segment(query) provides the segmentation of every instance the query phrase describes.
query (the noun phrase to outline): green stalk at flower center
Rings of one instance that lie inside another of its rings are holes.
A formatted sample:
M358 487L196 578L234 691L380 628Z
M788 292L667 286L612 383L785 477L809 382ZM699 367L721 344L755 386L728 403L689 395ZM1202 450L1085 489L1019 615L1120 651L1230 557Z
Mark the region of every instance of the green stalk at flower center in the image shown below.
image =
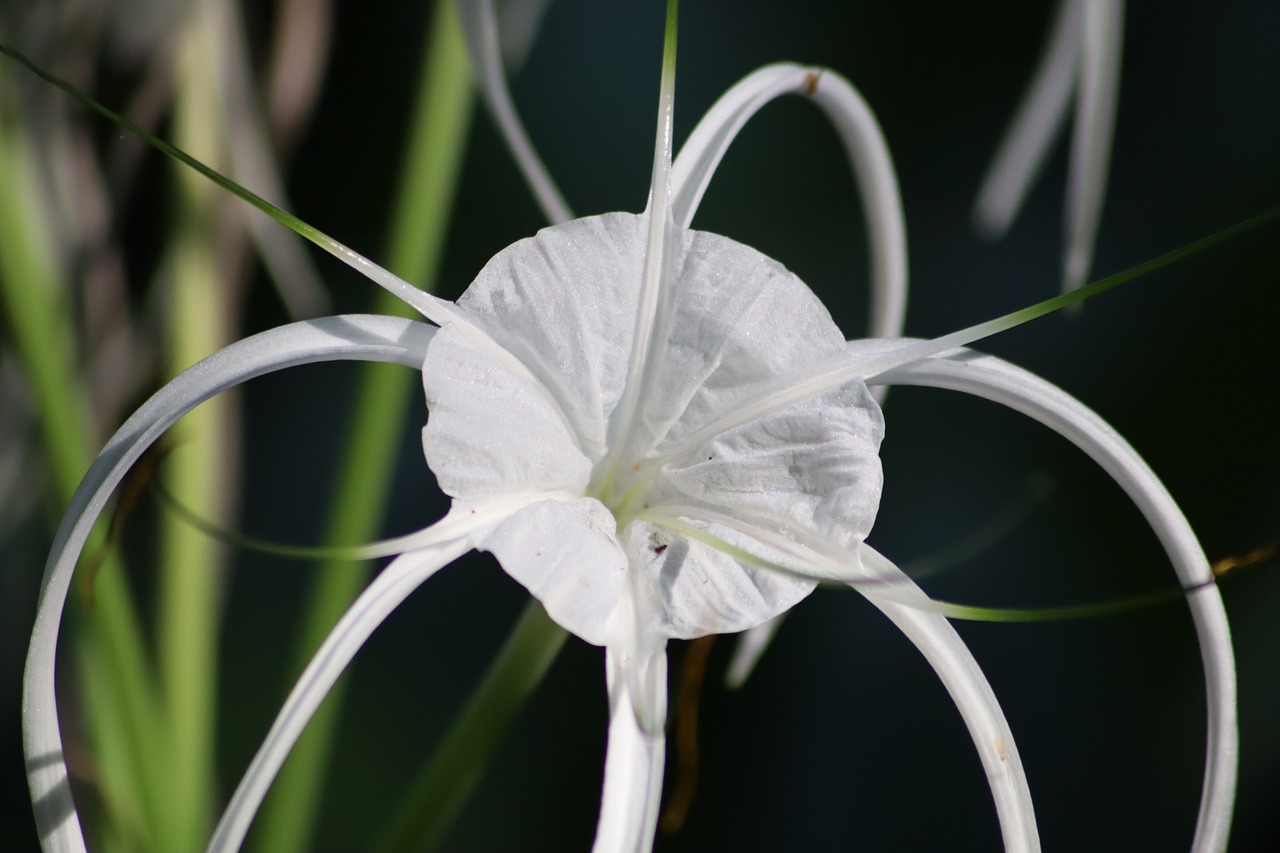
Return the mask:
M606 481L613 479L613 473L621 467L620 458L633 452L635 414L643 401L645 387L652 378L655 357L667 343L670 282L680 244L672 213L671 172L672 168L677 0L668 0L667 19L660 86L658 115L650 193L645 216L647 234L638 306L623 394L610 418L608 434L610 449L605 458Z
M623 462L606 468L603 461L597 468L597 473L603 470L603 477L594 476L585 496L598 499L613 515L619 531L649 507L648 498L661 469L647 464L643 461Z

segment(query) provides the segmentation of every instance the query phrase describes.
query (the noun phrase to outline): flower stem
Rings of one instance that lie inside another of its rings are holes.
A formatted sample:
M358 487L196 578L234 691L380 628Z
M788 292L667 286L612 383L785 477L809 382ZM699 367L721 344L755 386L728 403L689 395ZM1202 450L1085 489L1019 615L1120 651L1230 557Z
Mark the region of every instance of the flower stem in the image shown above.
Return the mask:
M159 669L167 728L165 803L156 849L199 850L208 835L215 795L214 766L219 613L226 565L226 548L171 515L161 520L157 620ZM226 345L232 339L228 262L220 257L218 223L227 198L212 185L179 164L174 165L176 204L165 288L172 323L167 344L168 373L173 376ZM167 487L182 503L219 521L229 513L232 472L237 467L232 457L233 400L221 394L185 417L177 429L175 446L163 469ZM174 134L177 146L215 161L225 147L225 120L217 88L220 75L217 24L198 3L182 28L175 66Z

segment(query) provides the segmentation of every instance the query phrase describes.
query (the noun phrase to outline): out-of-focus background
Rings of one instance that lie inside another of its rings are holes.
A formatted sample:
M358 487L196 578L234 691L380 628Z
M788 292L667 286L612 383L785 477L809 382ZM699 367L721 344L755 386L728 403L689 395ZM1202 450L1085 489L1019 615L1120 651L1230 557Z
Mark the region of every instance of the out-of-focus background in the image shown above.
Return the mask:
M1068 140L1060 141L1012 231L998 244L976 237L969 216L981 177L1039 56L1052 16L1051 3L915 4L738 1L682 4L676 114L677 143L725 88L758 66L783 59L828 66L852 80L876 112L893 154L904 197L912 274L906 333L929 338L1041 300L1058 292ZM993 850L1000 839L985 780L960 718L923 658L854 592L820 590L794 610L744 690L721 687L731 639L715 643L702 696L698 793L683 829L658 836L657 850ZM1280 542L1280 444L1276 439L1280 254L1274 222L1091 301L1075 316L1051 315L978 345L1052 380L1100 413L1144 456L1179 502L1212 560L1244 555ZM1045 850L1188 850L1205 758L1203 678L1187 608L1176 601L1121 615L1039 624L959 624L1007 712L1030 779ZM871 544L902 564L935 554L986 528L1012 503L1035 504L982 552L923 582L940 599L1005 607L1090 603L1174 587L1174 575L1134 506L1082 453L1022 416L947 392L899 388L886 401L885 492ZM1216 7L1186 0L1128 8L1113 160L1092 278L1122 270L1280 204L1280 8L1261 2ZM312 850L360 850L436 741L522 607L526 594L486 557L445 570L405 604L357 657ZM555 0L511 88L532 140L578 215L643 208L649 175L664 5ZM378 259L431 3L337 4L316 111L299 131L286 176L294 213ZM711 185L694 226L728 235L779 259L815 289L850 338L865 329L866 258L861 217L840 146L822 116L800 98L771 104L741 133ZM442 850L587 850L595 831L606 715L602 652L572 638L508 736ZM240 399L242 470L237 529L281 541L316 542L356 372L347 366L308 367L249 384ZM223 594L217 768L224 796L238 779L287 690L290 643L309 566L242 551ZM1280 567L1274 558L1221 584L1236 639L1242 752L1232 851L1270 851L1278 843ZM27 468L0 511L0 848L35 849L19 739L20 669L57 502L40 492L40 443L30 442ZM491 255L546 224L487 115L476 109L440 275L441 293L454 298ZM96 45L97 97L117 109L158 110L157 130L171 137L172 125L145 92L149 60L164 48L162 5L111 1L67 35ZM88 141L104 158L147 157L115 213L126 302L146 317L169 170L112 127L90 121ZM426 409L414 398L385 532L415 530L446 509L422 458L418 432ZM20 92L26 116L83 109L6 61L0 85ZM318 254L314 260L337 311L367 310L374 286ZM249 267L242 331L266 329L287 319L256 267ZM147 501L125 527L123 548L143 566L157 505ZM45 45L24 43L40 5L14 0L2 36L37 55ZM250 54L259 58L278 10L246 4ZM19 380L6 377L3 417L16 419L24 400ZM68 655L62 697L71 734L78 687ZM125 413L156 380L140 367L136 387L120 395ZM672 674L677 687L684 644L673 645ZM135 583L147 602L153 584L141 568ZM1048 483L1049 496L1032 503L1028 485ZM9 447L31 434L8 426ZM18 367L5 346L5 377Z

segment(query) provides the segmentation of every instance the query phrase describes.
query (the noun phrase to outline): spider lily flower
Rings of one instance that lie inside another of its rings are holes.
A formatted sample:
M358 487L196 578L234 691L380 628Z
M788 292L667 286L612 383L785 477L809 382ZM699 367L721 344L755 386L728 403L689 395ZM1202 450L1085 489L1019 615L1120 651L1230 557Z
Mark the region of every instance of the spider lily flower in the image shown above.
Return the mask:
M793 63L777 63L760 68L739 81L717 101L688 138L672 169L674 219L681 227L688 228L717 166L743 126L761 109L779 97L793 95L804 97L825 113L843 145L865 209L868 230L870 299L868 330L870 337L900 337L905 326L908 272L904 214L891 156L875 116L856 89L843 77L830 69L801 66ZM483 97L492 117L544 215L555 225L573 218L566 201L538 155L519 118L503 70L506 40L500 34L493 0L458 0L459 17ZM742 633L729 672L731 685L741 686L770 643L781 619L772 620ZM504 16L521 20L523 32L534 29L549 0L515 0L502 7ZM871 393L881 402L887 388L879 387Z
M456 305L428 295L310 228L309 237L415 308L434 325L389 317L343 316L288 325L233 344L170 382L125 423L90 469L59 529L49 561L25 673L24 733L33 802L46 851L82 851L84 843L67 778L54 695L54 664L59 623L77 557L116 485L145 449L182 415L213 395L257 376L299 364L342 359L392 362L422 370L429 411L423 450L453 508L443 520L393 544L396 555L336 625L286 701L219 823L209 850L235 850L294 741L356 651L394 608L436 572L472 548L491 551L565 629L604 649L611 716L596 850L646 850L652 841L663 768L667 640L756 627L790 608L822 581L847 583L862 592L908 636L939 674L970 731L991 787L1007 850L1040 849L1029 789L1010 728L980 668L947 620L948 607L932 601L888 559L864 543L879 508L882 414L867 385L899 383L949 387L995 400L1049 424L1094 457L1131 495L1163 542L1188 596L1205 661L1209 703L1208 760L1195 851L1224 849L1235 783L1236 740L1234 668L1225 613L1206 560L1173 500L1127 444L1081 404L1036 377L960 347L1020 320L1003 319L930 341L877 338L848 344L809 288L775 261L726 238L687 229L683 204L704 185L746 108L713 109L703 137L720 145L693 149L686 172L671 163L674 31L669 28L649 205L641 215L607 214L552 227L497 254Z
M1062 292L1080 288L1089 278L1104 198L1113 134L1119 81L1124 13L1124 0L1060 0L1048 45L983 182L974 211L977 228L995 239L1003 235L1014 220L1064 123L1074 94L1076 107L1067 184Z

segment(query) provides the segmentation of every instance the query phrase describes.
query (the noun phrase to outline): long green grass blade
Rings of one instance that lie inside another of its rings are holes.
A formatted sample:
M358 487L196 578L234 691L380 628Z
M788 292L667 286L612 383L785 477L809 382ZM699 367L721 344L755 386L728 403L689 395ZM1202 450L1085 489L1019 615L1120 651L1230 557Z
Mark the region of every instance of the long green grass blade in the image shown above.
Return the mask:
M158 850L198 850L207 839L216 802L215 771L218 639L226 550L171 516L162 516L159 533L160 555L156 621L161 684L167 728L165 804ZM190 170L174 164L176 200L163 288L168 301L167 373L174 375L232 342L233 294L227 283L227 265L220 260L218 223L227 197ZM211 160L221 159L226 148L226 123L218 87L221 57L217 22L198 4L183 24L176 53L173 130L178 146ZM202 404L180 423L178 438L161 471L169 489L186 505L207 516L221 519L228 510L232 460L233 403L225 394Z

